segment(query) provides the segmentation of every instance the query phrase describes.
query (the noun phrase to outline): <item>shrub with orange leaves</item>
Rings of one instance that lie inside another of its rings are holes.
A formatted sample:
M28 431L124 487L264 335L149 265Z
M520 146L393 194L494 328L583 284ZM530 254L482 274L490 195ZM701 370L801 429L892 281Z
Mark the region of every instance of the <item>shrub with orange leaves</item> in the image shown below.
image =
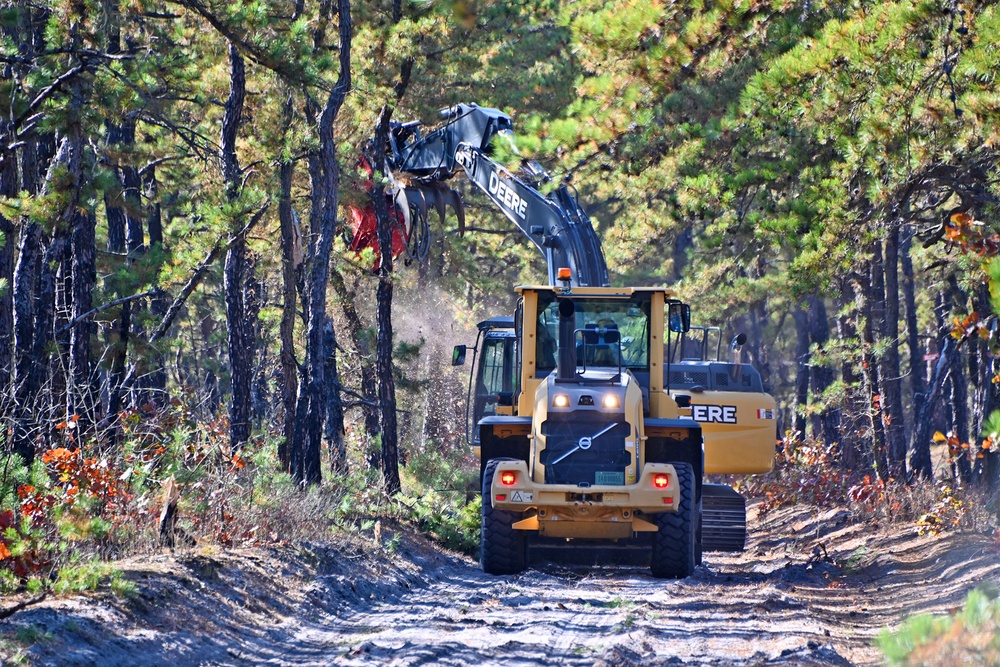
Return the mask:
M975 254L981 257L992 257L1000 253L1000 235L994 233L989 235L984 234L985 224L967 213L963 212L958 212L951 215L945 223L944 230L944 237L946 244L946 251L957 247L961 252Z
M48 476L48 483L42 488L27 484L20 484L16 490L19 521L12 510L0 513L0 528L3 532L0 551L0 567L23 579L50 566L58 548L59 537L67 534L66 524L84 526L83 532L92 527L121 525L131 520L125 510L132 497L122 478L122 473L107 458L85 457L78 448L57 447L44 452L40 457Z
M836 444L828 445L816 441L799 439L796 434L789 433L778 443L774 470L770 474L751 477L738 482L738 490L748 496L761 498L760 513L801 502L811 503L820 506L830 506L843 504L847 487L846 473L839 467L839 451Z
M882 522L913 522L921 534L935 534L948 530L981 524L985 519L974 511L978 506L974 491L947 483L931 483L918 480L909 485L899 480L884 481L871 474L853 473L842 468L837 447L795 437L791 433L779 443L775 467L771 473L746 478L736 481L736 489L748 497L760 499L759 511L763 514L778 508L804 502L819 507L847 507L860 520ZM956 440L936 433L936 440L948 442L957 453L969 450Z

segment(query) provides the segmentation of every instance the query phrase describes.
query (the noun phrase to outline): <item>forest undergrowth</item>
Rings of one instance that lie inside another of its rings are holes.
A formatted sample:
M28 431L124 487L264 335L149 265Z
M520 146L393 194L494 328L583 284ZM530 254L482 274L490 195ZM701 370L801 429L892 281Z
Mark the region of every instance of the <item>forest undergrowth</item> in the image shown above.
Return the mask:
M172 546L248 547L328 540L338 533L379 535L382 525L407 525L432 537L445 547L474 556L478 547L479 497L474 491L476 467L467 452L433 443L406 453L403 493L390 498L383 489L379 472L367 464L373 445L362 436L353 436L349 471L331 475L324 484L301 489L279 467L277 456L278 431L261 430L247 448L232 450L225 418L198 419L193 406L177 399L163 409L130 412L122 417L125 428L119 445L77 433L75 419L54 425L63 442L41 454L29 468L12 455L0 461L0 592L5 595L79 592L105 585L128 595L128 583L117 576L113 564L116 559L155 553ZM919 533L934 535L947 531L973 531L998 537L999 498L958 482L946 453L940 459L939 479L880 482L874 475L843 470L837 446L789 436L778 443L775 470L765 475L729 479L737 489L758 506L762 514L790 504L849 508L853 521L872 525L911 524Z
M949 530L973 531L995 536L1000 546L1000 494L961 480L957 458L963 450L941 446L936 453L935 479L881 480L872 472L845 469L837 443L828 444L812 439L802 439L791 432L777 444L774 470L766 474L729 479L745 497L759 501L760 514L785 506L802 503L824 508L845 507L850 510L853 521L872 525L911 524L921 534L936 535Z
M337 534L379 534L382 524L411 526L451 549L473 554L478 545L479 500L470 493L475 472L467 455L430 444L408 453L402 494L390 497L383 488L381 473L370 465L373 444L362 434L351 437L349 471L333 471L322 484L302 488L280 468L277 454L280 427L260 430L244 448L230 448L227 418L198 419L194 406L176 399L164 408L123 413L124 432L116 446L102 438L78 433L76 419L53 425L61 443L39 454L29 467L15 455L0 457L0 595L70 593L106 586L128 595L128 584L115 573L114 560L159 552L168 547L220 548L283 545L334 539Z

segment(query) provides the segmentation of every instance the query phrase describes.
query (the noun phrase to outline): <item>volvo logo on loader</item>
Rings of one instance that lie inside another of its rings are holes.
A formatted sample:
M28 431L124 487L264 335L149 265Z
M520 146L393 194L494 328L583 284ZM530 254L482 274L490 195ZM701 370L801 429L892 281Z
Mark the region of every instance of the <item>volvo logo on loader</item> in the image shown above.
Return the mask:
M701 405L692 405L692 417L695 421L703 423L712 423L737 424L736 411L736 406L729 406L707 405L703 404Z

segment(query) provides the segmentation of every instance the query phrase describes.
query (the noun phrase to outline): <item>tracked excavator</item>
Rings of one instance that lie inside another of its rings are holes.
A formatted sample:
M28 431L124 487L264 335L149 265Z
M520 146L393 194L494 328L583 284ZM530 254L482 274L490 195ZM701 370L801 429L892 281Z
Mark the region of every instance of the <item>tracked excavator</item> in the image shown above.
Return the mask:
M660 578L690 576L705 551L741 551L746 537L745 499L729 486L704 482L710 473L750 474L770 471L775 454L775 401L764 390L759 372L738 357L746 336L733 338L731 359L722 361L720 330L690 326L690 307L664 287L610 287L605 257L592 223L566 183L542 193L547 174L532 162L515 175L490 157L493 138L511 130L511 117L498 110L462 103L442 111L443 124L421 137L419 122L393 126L386 166L401 246L419 248L429 210L456 206L461 226L464 221L459 198L444 182L462 173L544 254L548 268L548 284L519 286L515 314L481 321L475 346L456 345L452 364L463 365L470 349L474 352L469 401L468 439L481 463L483 571L492 574L514 574L529 565L529 547L614 545L646 553L652 574Z

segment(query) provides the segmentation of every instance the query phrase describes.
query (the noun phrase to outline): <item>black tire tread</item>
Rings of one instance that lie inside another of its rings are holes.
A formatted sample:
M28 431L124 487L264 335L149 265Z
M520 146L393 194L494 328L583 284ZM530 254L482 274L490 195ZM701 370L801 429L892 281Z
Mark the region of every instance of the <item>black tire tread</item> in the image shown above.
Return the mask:
M494 509L491 500L491 488L497 465L500 461L512 459L490 459L486 466L482 484L481 562L482 569L486 574L500 575L515 574L524 570L526 566L526 538L524 532L513 529L512 525L521 517L516 513Z
M679 482L678 510L651 515L651 519L658 527L658 531L652 534L651 572L654 577L663 578L681 578L689 576L694 572L696 561L696 549L695 484L693 468L690 464L673 462Z

